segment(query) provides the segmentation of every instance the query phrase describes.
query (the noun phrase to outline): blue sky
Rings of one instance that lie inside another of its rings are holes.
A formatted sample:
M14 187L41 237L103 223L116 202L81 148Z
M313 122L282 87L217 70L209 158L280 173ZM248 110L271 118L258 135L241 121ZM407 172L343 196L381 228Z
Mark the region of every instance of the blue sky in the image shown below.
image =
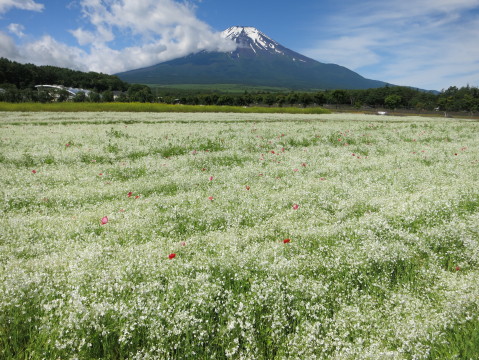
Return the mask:
M385 81L395 84L438 90L454 86L479 86L479 0L321 0L275 1L245 0L238 1L216 0L0 0L0 56L24 63L47 64L89 71L113 73L151 65L202 50L227 51L232 49L232 44L223 39L218 33L233 25L254 26L282 45L322 62L343 65L368 78Z

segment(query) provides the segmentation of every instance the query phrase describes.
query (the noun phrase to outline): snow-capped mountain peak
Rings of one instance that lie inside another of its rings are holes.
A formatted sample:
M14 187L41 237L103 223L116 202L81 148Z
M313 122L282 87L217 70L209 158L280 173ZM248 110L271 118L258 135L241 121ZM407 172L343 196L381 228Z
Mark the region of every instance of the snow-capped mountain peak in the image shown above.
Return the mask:
M222 34L224 38L233 40L237 43L239 47L249 47L249 44L252 44L256 47L266 50L269 48L274 48L279 45L278 43L273 40L257 29L253 27L233 26L223 32Z
M237 49L231 53L233 57L237 58L244 57L254 57L259 55L266 56L285 56L294 61L308 62L310 59L286 48L263 33L255 27L237 26L233 26L222 32L222 37L234 41L237 45Z

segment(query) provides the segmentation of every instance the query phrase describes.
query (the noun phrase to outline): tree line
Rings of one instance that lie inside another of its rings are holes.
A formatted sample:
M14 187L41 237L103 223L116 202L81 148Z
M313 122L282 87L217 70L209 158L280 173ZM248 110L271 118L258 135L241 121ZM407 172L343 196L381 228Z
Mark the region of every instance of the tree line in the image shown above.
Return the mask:
M92 72L84 72L51 66L38 66L31 64L22 64L0 57L0 101L13 102L87 101L94 102L162 102L172 104L249 106L253 105L268 106L300 106L304 107L329 105L338 107L345 106L361 109L365 107L387 109L409 109L418 111L427 110L479 112L479 88L467 86L459 88L452 86L440 92L429 92L408 87L396 86L387 86L379 88L362 90L342 90L274 92L260 91L237 93L224 93L212 91L177 90L171 89L151 88L145 85L127 83L115 76ZM60 90L54 94L47 91L38 91L34 86L46 84L85 89L89 91L88 95L82 91L72 97L68 92Z
M379 88L360 90L345 90L341 89L333 90L300 92L294 91L288 93L280 92L245 92L241 94L204 93L163 91L157 91L154 97L158 101L169 103L176 103L196 105L225 105L248 106L252 105L275 106L300 106L304 107L328 105L334 107L341 107L345 106L359 109L367 107L377 109L405 109L419 111L464 111L472 113L479 113L479 88L470 86L458 88L454 86L440 92L429 92L408 87L396 86L387 86Z

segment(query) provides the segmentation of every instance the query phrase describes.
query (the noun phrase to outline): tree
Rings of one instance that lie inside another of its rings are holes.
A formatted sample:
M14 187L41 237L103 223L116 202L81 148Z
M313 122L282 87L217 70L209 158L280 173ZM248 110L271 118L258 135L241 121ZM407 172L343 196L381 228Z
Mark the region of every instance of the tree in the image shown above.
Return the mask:
M70 96L70 93L68 91L61 89L63 90L58 91L58 95L56 99L57 102L63 102L68 100Z
M99 93L95 92L90 92L89 95L89 99L91 102L95 102L97 103L101 101L101 98Z
M398 95L389 95L385 97L384 102L385 106L390 109L395 109L401 104L402 98Z
M114 100L114 96L112 91L111 90L107 90L103 92L101 96L103 102L113 102Z
M344 90L339 89L332 91L332 92L330 96L334 104L336 104L336 108L339 104L347 104L349 101L348 95L346 91Z
M324 93L325 92L318 92L313 95L314 102L318 105L321 106L326 102L326 97Z
M276 97L272 94L267 94L263 96L263 101L266 105L271 106L276 102Z
M299 100L303 107L306 107L310 105L314 102L314 99L312 95L308 93L303 93L299 96Z
M149 87L145 85L138 84L134 84L129 87L128 92L128 96L130 101L135 102L141 102L143 103L148 102L152 102L153 100L153 95L150 87Z
M73 101L76 102L85 102L87 99L85 92L81 91L80 91L73 97Z

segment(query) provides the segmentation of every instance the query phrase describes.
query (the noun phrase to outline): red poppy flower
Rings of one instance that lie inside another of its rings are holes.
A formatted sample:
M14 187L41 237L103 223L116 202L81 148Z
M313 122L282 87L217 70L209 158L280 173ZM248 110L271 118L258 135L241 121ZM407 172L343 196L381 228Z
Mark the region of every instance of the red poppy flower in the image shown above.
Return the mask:
M288 238L287 238L283 240L283 243L287 244L285 243L290 243L291 240Z
M297 210L299 207L299 205L297 204L295 204L292 206L293 210Z
M108 218L109 217L105 216L101 219L101 225L104 225L108 223Z
M141 196L137 195L136 194L135 199L137 199Z
M99 173L99 176L102 176L103 174L104 173Z
M168 257L170 258L168 259L172 259L176 257L176 254L175 253L171 253Z
M36 174L36 170L32 170L32 173L35 174Z
M461 270L462 269L458 266L456 266L455 269L457 271Z
M209 195L208 200L213 201L214 199L214 197L213 196L210 196Z
M132 196L132 192L130 192L132 191L128 192L127 196L130 197Z

